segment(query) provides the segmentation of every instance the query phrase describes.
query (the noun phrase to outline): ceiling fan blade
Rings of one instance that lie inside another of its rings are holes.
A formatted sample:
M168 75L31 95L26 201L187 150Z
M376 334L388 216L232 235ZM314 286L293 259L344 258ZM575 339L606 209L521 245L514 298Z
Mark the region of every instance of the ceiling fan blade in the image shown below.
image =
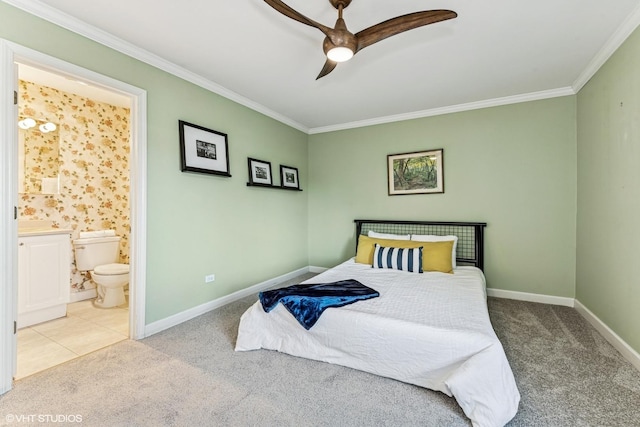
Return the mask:
M337 62L327 59L322 69L316 79L317 80L325 76L335 69L336 65L337 67Z
M331 36L330 35L333 29L323 25L303 15L284 3L280 0L264 0L266 3L279 12L288 17L309 26L317 28L327 36Z
M394 35L426 25L455 18L458 16L456 12L449 10L432 10L412 13L396 17L367 28L355 34L358 40L357 51L361 50L370 45Z

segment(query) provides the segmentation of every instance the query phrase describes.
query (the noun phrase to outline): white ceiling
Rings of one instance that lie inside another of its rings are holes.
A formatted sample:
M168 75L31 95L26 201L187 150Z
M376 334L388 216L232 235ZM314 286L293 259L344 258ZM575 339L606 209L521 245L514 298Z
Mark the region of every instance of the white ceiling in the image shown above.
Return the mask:
M405 32L368 47L324 78L315 80L324 62L322 43L324 36L320 31L285 17L260 0L135 0L3 0L185 78L304 131L313 133L481 107L571 94L576 92L640 22L640 0L356 0L343 12L347 27L354 33L389 18L419 10L450 9L458 13L458 18ZM333 27L338 13L327 0L284 0L287 4L313 20Z

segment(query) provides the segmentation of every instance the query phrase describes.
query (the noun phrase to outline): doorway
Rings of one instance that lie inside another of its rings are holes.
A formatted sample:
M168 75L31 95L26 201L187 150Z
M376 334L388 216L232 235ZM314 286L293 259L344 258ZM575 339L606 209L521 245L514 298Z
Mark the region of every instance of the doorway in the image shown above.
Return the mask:
M128 338L139 339L144 337L145 292L146 226L146 92L138 88L5 40L0 40L2 88L3 98L11 102L0 102L0 121L3 143L0 149L0 166L3 170L2 207L10 207L0 214L0 233L3 242L0 251L5 268L0 279L0 294L4 297L1 303L2 315L0 319L0 347L2 354L0 369L0 394L10 390L16 370L17 349L16 344L17 288L18 170L17 132L18 128L17 102L14 92L17 88L19 67L23 66L42 71L62 79L74 82L128 99L130 107L129 156L130 241L128 250L130 269L128 322L130 326Z
M97 230L106 230L114 235L115 243L106 243L112 248L108 262L129 265L130 205L130 153L130 98L116 93L18 62L18 265L18 315L16 380L20 379L129 338L128 306L126 300L105 308L96 307L97 288L88 271L81 271L75 263L75 244L68 248L68 243ZM125 297L123 286L115 291L119 296ZM50 259L60 259L49 264Z

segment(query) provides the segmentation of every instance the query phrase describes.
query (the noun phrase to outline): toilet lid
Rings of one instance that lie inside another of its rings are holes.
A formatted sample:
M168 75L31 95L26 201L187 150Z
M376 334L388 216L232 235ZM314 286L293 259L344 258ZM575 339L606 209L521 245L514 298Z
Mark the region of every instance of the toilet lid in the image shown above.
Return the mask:
M124 274L129 272L129 264L111 263L113 264L108 264L96 266L94 270L94 273L102 275L113 275Z

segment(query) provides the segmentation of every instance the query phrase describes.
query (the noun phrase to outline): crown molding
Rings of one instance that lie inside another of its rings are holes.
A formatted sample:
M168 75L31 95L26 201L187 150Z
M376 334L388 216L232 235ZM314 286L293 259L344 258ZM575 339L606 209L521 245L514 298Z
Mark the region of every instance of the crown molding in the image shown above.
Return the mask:
M577 94L624 42L640 24L640 3L636 8L613 34L604 45L574 82L572 87Z
M561 88L493 99L473 102L432 109L396 115L382 117L347 123L323 127L311 128L308 134L316 134L382 124L428 117L460 112L526 102L572 95L577 93L570 87Z
M6 3L101 44L183 79L307 134L317 134L434 116L505 105L577 94L580 90L640 24L640 4L623 23L591 61L571 86L548 90L467 103L444 107L327 126L310 128L203 77L97 28L87 24L38 0L0 0Z
M1 0L4 2L35 16L36 16L89 39L162 70L249 108L305 133L309 131L307 127L264 106L199 75L183 68L156 55L75 18L52 7L38 0Z

